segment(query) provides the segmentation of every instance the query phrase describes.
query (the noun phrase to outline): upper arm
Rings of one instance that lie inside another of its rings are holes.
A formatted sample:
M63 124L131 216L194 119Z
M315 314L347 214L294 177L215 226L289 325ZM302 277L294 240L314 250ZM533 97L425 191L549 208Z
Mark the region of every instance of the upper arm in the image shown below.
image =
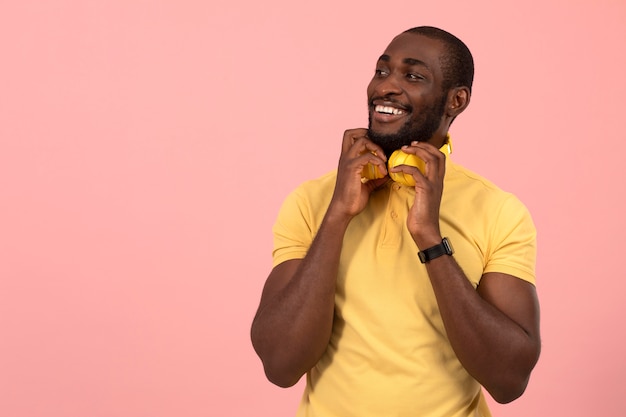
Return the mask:
M523 329L532 341L537 344L537 350L540 346L539 304L535 286L528 282L511 275L502 273L493 272L484 274L477 289L479 295Z

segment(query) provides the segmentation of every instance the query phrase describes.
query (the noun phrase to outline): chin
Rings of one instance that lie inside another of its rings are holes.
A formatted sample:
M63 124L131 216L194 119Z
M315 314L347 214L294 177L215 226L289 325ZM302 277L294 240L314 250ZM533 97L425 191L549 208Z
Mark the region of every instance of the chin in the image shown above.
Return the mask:
M412 136L405 135L400 131L388 132L381 132L370 128L368 132L368 137L376 144L382 148L386 156L388 157L396 150L400 148L405 145L409 145L412 141Z

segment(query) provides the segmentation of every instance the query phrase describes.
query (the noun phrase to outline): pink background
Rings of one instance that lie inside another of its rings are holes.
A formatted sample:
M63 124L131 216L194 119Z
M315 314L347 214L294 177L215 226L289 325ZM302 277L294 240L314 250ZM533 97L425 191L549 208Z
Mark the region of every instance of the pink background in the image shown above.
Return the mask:
M366 126L365 90L378 56L396 33L422 23L439 26L459 35L472 49L478 67L471 107L453 124L455 159L518 195L531 209L539 231L538 288L542 305L543 353L525 396L508 406L494 406L495 416L622 416L626 407L624 342L624 177L620 162L626 149L623 124L626 93L626 3L622 0L532 0L505 6L496 1L396 2L324 0L306 5L285 0L263 2L151 1L4 1L0 6L0 416L293 416L302 386L284 390L267 383L249 341L249 328L271 260L271 226L283 197L300 182L335 168L344 129Z

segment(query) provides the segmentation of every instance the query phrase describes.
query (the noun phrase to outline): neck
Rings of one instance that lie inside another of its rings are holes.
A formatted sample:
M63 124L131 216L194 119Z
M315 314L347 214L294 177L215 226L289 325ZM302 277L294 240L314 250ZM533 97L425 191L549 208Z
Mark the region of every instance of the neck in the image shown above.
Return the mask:
M449 142L449 135L447 131L444 133L437 132L428 142L439 149Z

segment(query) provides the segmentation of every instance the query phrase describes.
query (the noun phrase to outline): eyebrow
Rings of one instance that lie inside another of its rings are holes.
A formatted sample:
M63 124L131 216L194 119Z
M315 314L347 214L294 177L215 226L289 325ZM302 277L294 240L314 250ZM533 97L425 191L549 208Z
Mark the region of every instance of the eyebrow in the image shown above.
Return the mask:
M404 58L402 62L408 65L413 66L417 65L422 66L430 70L429 66L424 62L418 59L412 58ZM384 54L379 57L379 61L389 62L391 58L389 55Z

